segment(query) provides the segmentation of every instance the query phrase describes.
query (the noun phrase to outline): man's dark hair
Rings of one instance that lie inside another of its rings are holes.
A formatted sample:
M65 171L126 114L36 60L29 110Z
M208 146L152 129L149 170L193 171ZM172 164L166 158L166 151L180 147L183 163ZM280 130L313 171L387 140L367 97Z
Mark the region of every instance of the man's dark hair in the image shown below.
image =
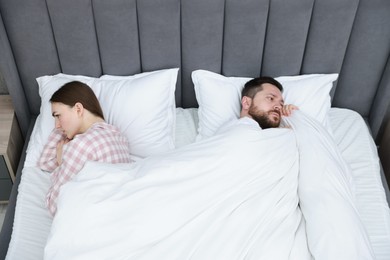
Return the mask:
M254 97L258 92L263 90L263 86L262 85L267 83L273 85L278 88L281 92L283 92L283 88L280 82L271 77L265 76L261 77L258 77L248 81L245 85L242 91L242 97L245 96L252 98L254 98Z

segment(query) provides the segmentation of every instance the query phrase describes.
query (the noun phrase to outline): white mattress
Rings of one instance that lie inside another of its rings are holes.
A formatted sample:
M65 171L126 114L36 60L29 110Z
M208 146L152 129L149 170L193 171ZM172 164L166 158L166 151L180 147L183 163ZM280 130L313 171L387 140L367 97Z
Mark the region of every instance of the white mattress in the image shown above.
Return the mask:
M380 175L380 168L377 150L364 121L359 114L350 110L332 108L330 112L330 121L335 139L342 152L343 156L352 168L356 184L356 192L357 206L370 237L377 259L390 260L390 211L386 199ZM44 205L44 199L50 183L48 174L33 167L24 168L19 190L13 232L6 259L12 260L17 259L42 259L44 246L51 226L51 218ZM193 142L197 133L197 109L187 109L177 108L176 133L176 148Z

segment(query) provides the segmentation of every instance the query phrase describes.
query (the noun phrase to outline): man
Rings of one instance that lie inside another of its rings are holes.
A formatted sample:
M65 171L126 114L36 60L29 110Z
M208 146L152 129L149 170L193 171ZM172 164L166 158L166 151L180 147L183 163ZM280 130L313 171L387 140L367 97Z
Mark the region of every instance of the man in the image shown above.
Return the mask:
M246 83L242 92L242 97L241 101L242 107L240 115L240 118L248 117L256 121L262 129L279 127L281 120L281 116L287 116L291 115L292 111L298 109L298 107L291 105L284 105L284 101L282 95L283 88L281 84L271 77L259 77L251 80Z
M278 81L270 77L259 77L251 80L246 83L242 91L240 119L229 123L217 131L221 133L236 124L243 124L254 125L263 129L271 128L275 128L280 126L282 116L290 116L293 110L297 110L299 108L293 104L285 105L282 95L283 87Z

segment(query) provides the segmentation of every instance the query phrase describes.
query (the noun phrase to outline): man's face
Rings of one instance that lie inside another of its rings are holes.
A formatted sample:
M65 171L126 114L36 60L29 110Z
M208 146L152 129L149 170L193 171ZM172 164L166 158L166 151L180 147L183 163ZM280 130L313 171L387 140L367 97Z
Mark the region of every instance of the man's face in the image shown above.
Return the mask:
M262 85L263 86L263 90L257 93L253 99L249 109L248 113L254 120L258 122L262 129L278 127L281 121L281 110L284 103L281 91L276 87L271 84L267 83Z

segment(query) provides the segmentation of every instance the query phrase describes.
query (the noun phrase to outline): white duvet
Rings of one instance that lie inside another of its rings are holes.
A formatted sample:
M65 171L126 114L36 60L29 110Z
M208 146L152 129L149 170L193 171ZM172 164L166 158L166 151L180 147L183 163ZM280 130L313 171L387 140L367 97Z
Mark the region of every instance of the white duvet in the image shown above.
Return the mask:
M371 246L354 204L349 171L330 138L322 133L323 129L314 121L297 112L289 121L294 128L260 130L248 125L239 125L220 135L186 146L163 155L150 157L132 164L113 165L98 163L88 163L76 178L62 187L58 202L58 208L45 249L45 259L301 259L333 259L374 259Z

